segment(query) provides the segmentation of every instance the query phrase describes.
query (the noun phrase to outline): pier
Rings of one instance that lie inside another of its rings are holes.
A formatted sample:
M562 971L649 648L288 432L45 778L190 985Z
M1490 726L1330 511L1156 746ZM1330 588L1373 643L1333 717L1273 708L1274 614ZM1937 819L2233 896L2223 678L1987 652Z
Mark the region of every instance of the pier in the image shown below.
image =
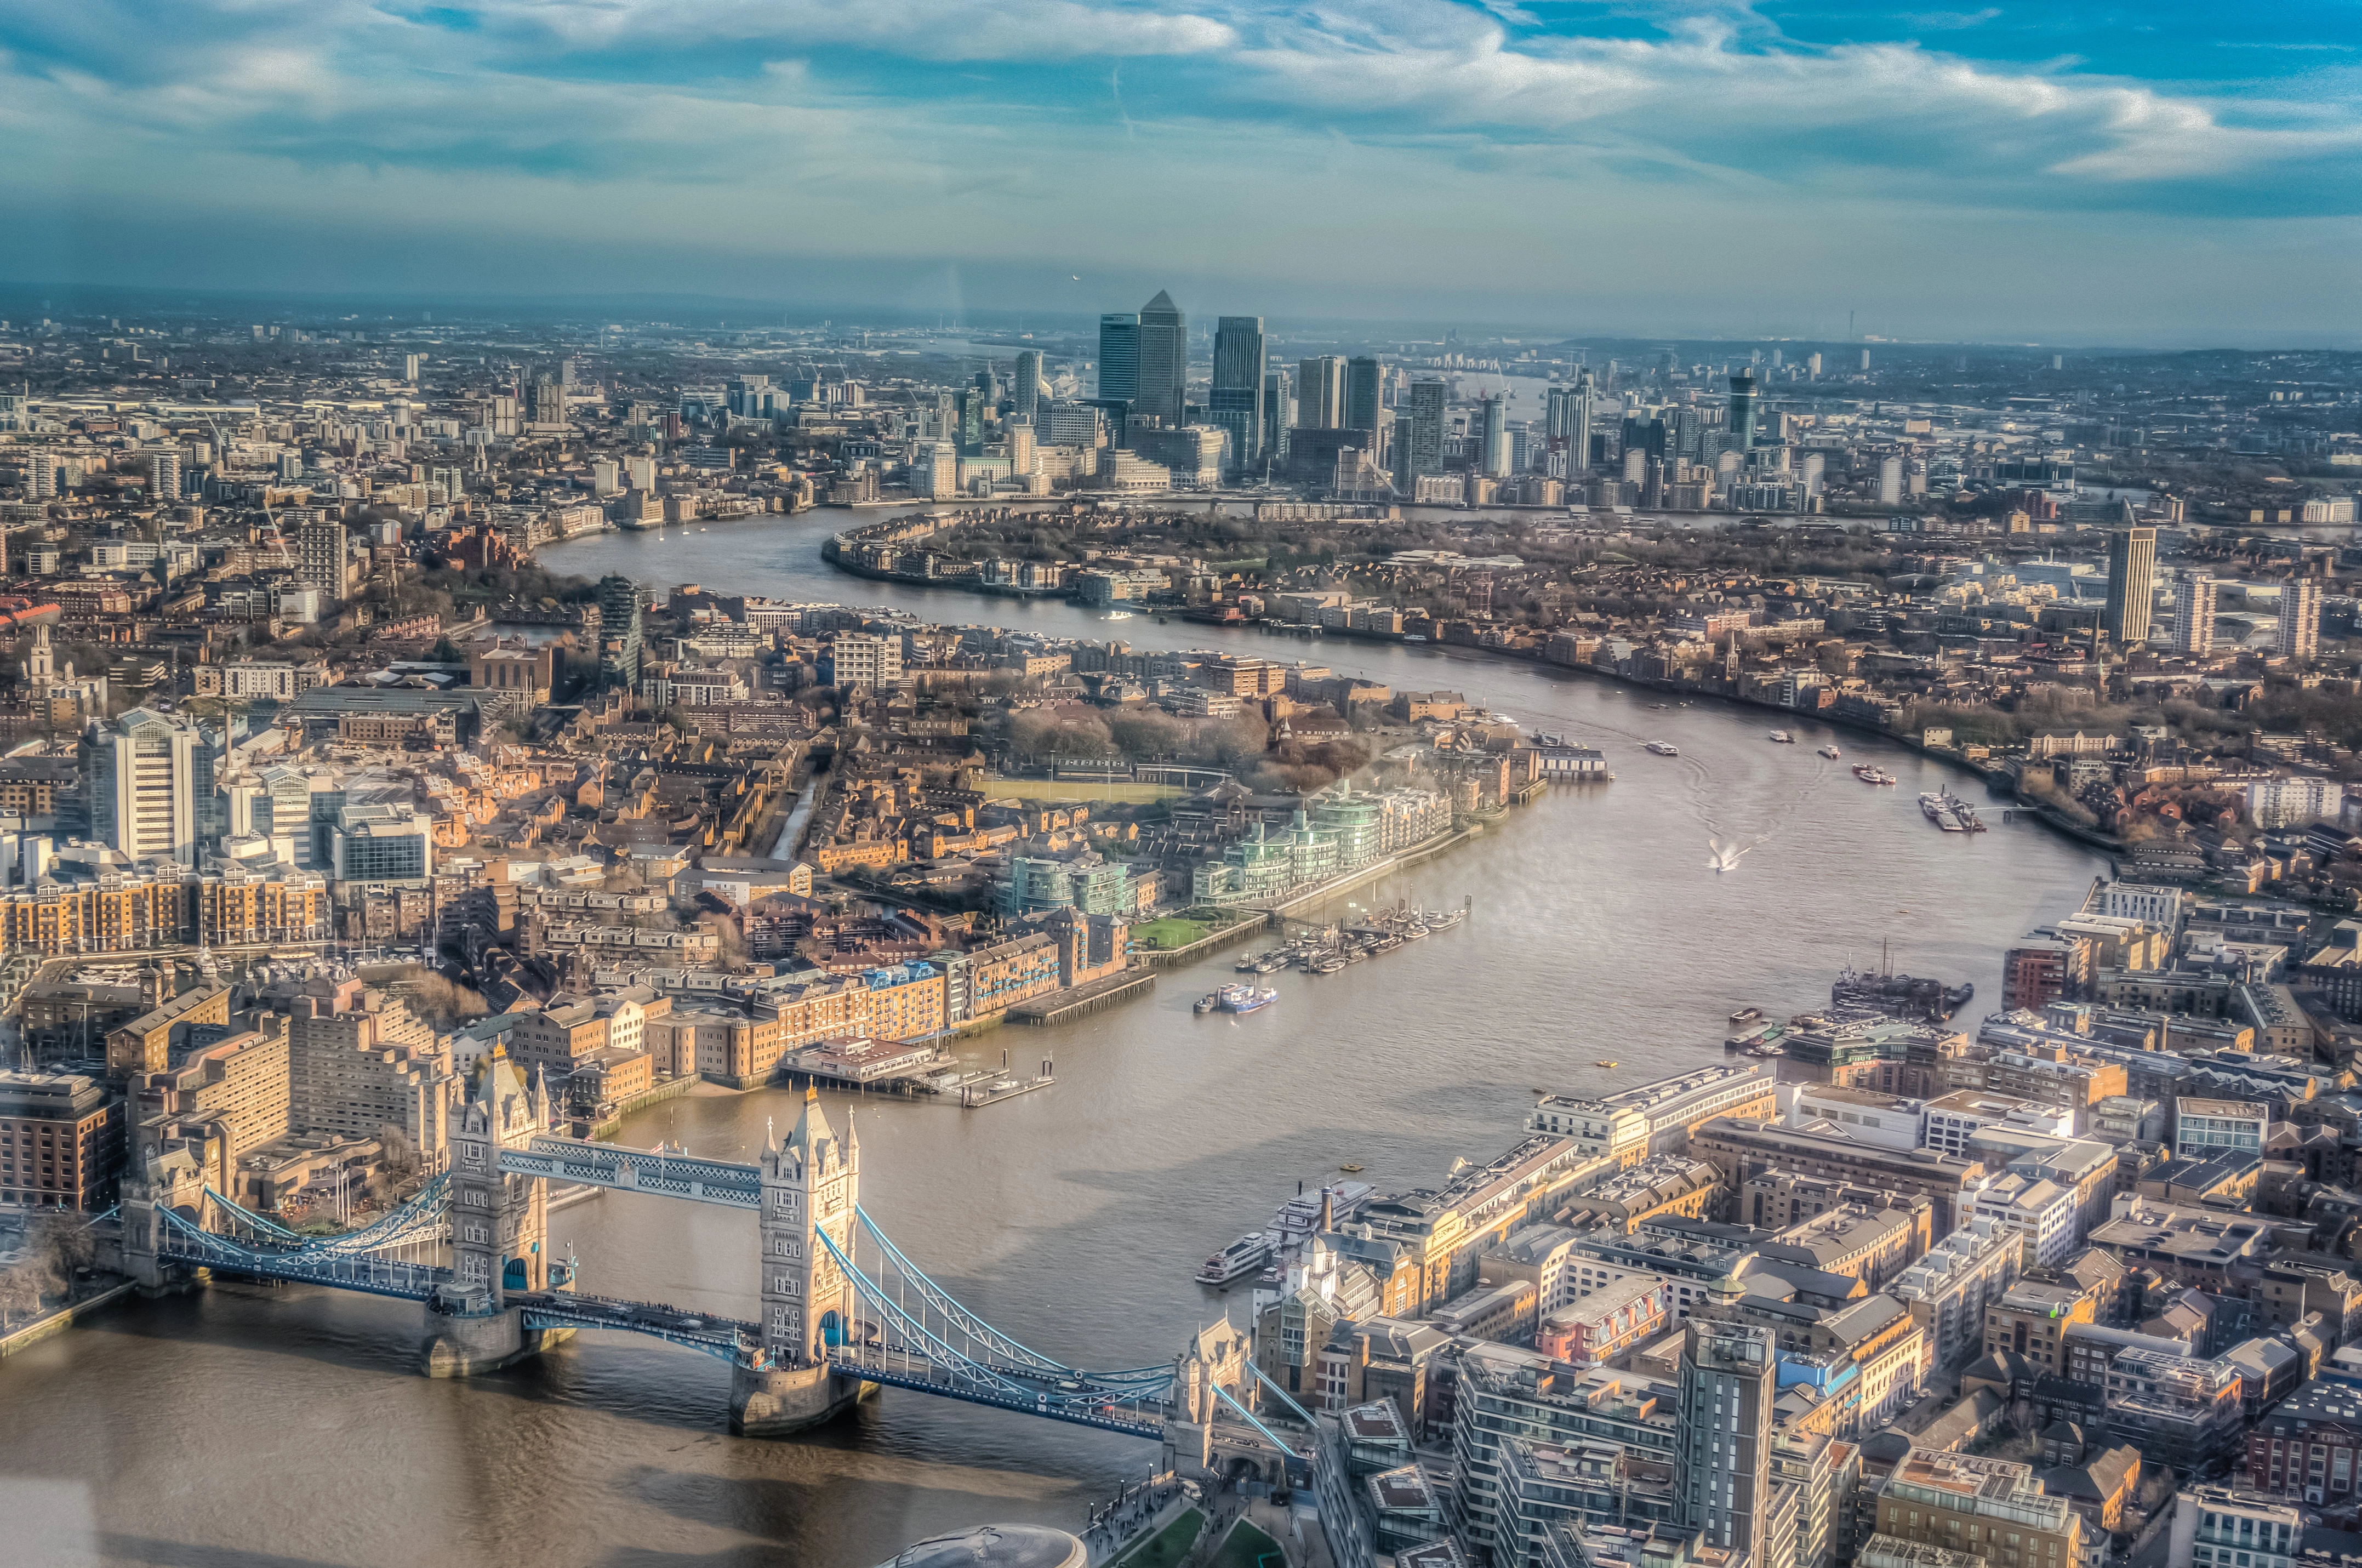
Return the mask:
M782 1076L791 1082L800 1075L810 1085L825 1084L865 1090L888 1089L915 1092L925 1087L923 1081L938 1076L952 1058L931 1041L887 1042L864 1039L830 1040L789 1054L781 1064Z
M1152 968L1141 967L1050 996L1014 1005L1007 1010L1010 1022L1046 1028L1120 1004L1153 989L1156 976Z

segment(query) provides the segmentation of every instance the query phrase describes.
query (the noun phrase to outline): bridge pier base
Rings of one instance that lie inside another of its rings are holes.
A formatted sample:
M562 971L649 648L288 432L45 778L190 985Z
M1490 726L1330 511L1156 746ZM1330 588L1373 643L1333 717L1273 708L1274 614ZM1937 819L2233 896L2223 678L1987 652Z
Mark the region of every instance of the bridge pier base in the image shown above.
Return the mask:
M422 1348L423 1371L430 1377L466 1377L494 1372L573 1336L574 1329L526 1330L523 1325L523 1309L513 1308L497 1312L470 1317L425 1312L425 1336Z
M877 1385L844 1376L824 1366L756 1369L741 1364L734 1366L731 1397L731 1430L737 1435L767 1438L787 1437L823 1424L853 1408L860 1398L876 1394Z

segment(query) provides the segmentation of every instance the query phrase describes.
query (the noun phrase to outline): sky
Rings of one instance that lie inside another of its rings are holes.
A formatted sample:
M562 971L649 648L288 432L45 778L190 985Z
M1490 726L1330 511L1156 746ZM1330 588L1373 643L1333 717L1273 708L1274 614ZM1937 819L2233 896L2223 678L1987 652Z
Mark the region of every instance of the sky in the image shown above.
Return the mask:
M1065 0L0 0L0 280L198 289L559 297L646 291L778 301L783 308L1091 311L1134 308L1162 286L1193 315L1519 323L1538 331L1839 337L1847 331L1912 339L2266 347L2362 343L2362 1L2013 1L1911 10L1839 0L1748 3L1369 0L1308 5Z

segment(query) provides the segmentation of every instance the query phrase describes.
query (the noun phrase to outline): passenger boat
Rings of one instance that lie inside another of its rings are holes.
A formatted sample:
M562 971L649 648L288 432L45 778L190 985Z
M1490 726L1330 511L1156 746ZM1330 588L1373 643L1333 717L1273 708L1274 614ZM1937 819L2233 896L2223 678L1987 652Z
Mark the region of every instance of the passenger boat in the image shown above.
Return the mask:
M1961 833L1971 831L1969 823L1974 820L1971 812L1965 821L1962 813L1968 812L1966 806L1946 791L1922 793L1920 802L1924 813L1943 831L1948 833ZM1974 831L1983 831L1981 823Z
M1659 741L1651 741L1646 745L1645 749L1652 754L1663 756L1676 756L1680 755L1678 747L1669 743Z
M1194 1277L1202 1285L1222 1286L1261 1268L1270 1256L1271 1245L1266 1232L1258 1231L1242 1237L1222 1251L1209 1257Z
M1277 999L1278 994L1275 989L1259 988L1246 984L1234 984L1222 987L1214 996L1214 1005L1220 1009L1236 1014L1251 1012L1269 1005Z
M1794 737L1791 733L1783 729L1775 729L1768 733L1768 739L1772 742L1777 744L1791 745L1794 744Z
M1890 786L1897 783L1896 777L1872 765L1865 763L1854 766L1852 771L1859 779L1867 784L1881 786Z
M1841 750L1834 744L1829 744L1817 748L1816 755L1828 759L1838 759L1841 756Z

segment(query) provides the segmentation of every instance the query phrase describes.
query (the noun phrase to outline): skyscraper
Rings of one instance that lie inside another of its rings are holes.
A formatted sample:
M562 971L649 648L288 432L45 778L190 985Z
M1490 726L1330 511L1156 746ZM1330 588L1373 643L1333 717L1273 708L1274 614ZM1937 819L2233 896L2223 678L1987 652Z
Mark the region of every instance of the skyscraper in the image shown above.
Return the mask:
M2202 657L2210 651L2214 635L2218 593L2216 581L2206 570L2185 571L2180 579L2176 598L2176 625L2172 646L2178 652Z
M1142 317L1137 313L1109 313L1100 316L1098 350L1098 399L1103 403L1119 401L1128 405L1136 405L1138 400Z
M190 720L141 708L111 721L94 722L80 740L79 754L88 824L93 837L133 859L160 857L192 863L203 831L198 802L212 801L218 756L210 739Z
M1348 360L1344 385L1342 423L1345 427L1369 430L1381 436L1386 431L1382 410L1385 371L1381 361L1372 357L1358 357Z
M1140 414L1163 420L1166 425L1176 426L1183 423L1186 403L1187 356L1186 315L1162 290L1139 314L1136 410Z
M1342 425L1345 359L1332 355L1303 359L1299 364L1297 386L1297 414L1295 425L1305 428L1337 428Z
M1026 349L1017 353L1015 365L1014 412L1021 422L1030 424L1033 422L1043 389L1043 356L1039 350Z
M317 519L304 523L297 531L300 562L298 577L304 586L316 588L331 601L342 601L348 590L349 567L349 539L343 523Z
M1285 370L1274 370L1265 373L1264 392L1264 435L1261 451L1271 461L1285 460L1288 452L1287 432L1294 424L1295 398Z
M2321 586L2317 580L2308 578L2292 580L2283 587L2276 645L2278 652L2295 660L2307 661L2317 657L2321 615Z
M1570 386L1553 385L1547 390L1545 433L1552 441L1565 441L1572 438L1573 388Z
M1757 1523L1769 1504L1776 1364L1772 1331L1756 1325L1705 1320L1694 1317L1684 1330L1680 1364L1680 1432L1675 1455L1675 1503L1684 1528L1700 1531L1701 1543L1741 1553L1755 1546Z
M1750 369L1738 371L1729 377L1728 425L1737 447L1743 452L1756 446L1757 419L1757 382Z
M2147 642L2149 629L2154 585L2155 529L2132 526L2112 532L2107 542L2108 578L2103 628L2112 642L2122 648Z
M634 580L619 573L602 578L598 586L601 615L601 682L602 689L635 689L640 676L642 647L642 617L639 590Z
M1264 445L1267 354L1262 317L1253 316L1220 316L1214 340L1212 374L1208 404L1210 422L1230 432L1235 467L1241 471L1261 467Z
M1481 458L1483 473L1497 478L1507 476L1511 470L1511 453L1506 427L1505 398L1496 395L1483 399Z
M1409 399L1410 443L1403 470L1411 480L1443 471L1442 450L1447 387L1440 380L1421 380L1411 383Z

